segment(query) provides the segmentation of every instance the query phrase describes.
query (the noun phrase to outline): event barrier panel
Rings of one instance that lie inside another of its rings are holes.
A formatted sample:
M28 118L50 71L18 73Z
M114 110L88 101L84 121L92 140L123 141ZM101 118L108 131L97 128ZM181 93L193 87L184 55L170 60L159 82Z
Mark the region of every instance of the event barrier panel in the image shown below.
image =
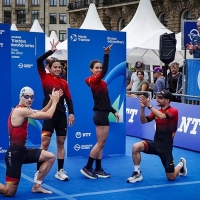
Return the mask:
M2 63L0 77L1 93L0 103L1 107L0 118L1 127L0 146L0 160L4 159L5 154L8 146L8 140L7 123L8 117L11 110L11 61L10 57L11 57L10 35L10 25L8 24L1 24L0 22L0 45L1 65Z
M75 113L75 124L71 127L68 128L67 152L67 156L88 156L90 151L96 142L96 130L93 121L93 108L94 104L91 89L85 84L85 79L91 75L89 64L90 64L91 60L97 59L102 62L104 54L103 48L113 43L112 49L110 53L109 68L104 80L107 83L108 87L111 104L119 113L121 118L120 123L117 123L114 116L111 112L109 116L110 126L109 135L103 152L105 156L112 154L125 154L126 128L125 119L126 97L125 99L126 68L126 34L122 32L104 31L77 29L68 29L68 81L73 101Z
M199 115L200 111L200 107L196 105L192 105L180 103L178 103L170 102L171 106L176 108L179 112L179 116L177 132L176 132L174 140L174 146L189 149L189 150L200 151L200 119ZM126 131L127 135L132 136L133 136L145 139L153 140L155 131L155 121L150 122L145 124L141 124L140 119L140 106L138 98L131 98L127 97L126 100ZM154 107L158 108L157 105L156 107L157 103L155 100L150 101ZM147 107L145 111L146 111L147 116L150 112L150 111Z

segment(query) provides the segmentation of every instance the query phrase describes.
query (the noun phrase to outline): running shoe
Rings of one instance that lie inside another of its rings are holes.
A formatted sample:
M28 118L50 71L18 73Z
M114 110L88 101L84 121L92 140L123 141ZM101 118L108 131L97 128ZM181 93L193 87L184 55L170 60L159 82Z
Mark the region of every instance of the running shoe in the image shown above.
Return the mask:
M98 177L94 172L92 168L91 169L87 169L86 167L83 168L79 171L85 176L91 179L97 179Z
M140 181L142 181L143 178L141 172L140 173L136 171L134 171L131 176L131 178L130 176L127 180L128 183L134 183Z
M106 173L103 169L102 167L100 170L96 170L95 168L94 173L100 178L108 178L112 175L110 173Z
M186 162L185 158L181 157L183 158L180 158L180 162L184 163L183 164L183 167L181 169L179 173L180 176L186 176L187 172Z
M69 178L66 173L67 172L62 169L61 169L58 171L57 172L55 175L55 179L56 178L60 180L65 181L69 180Z

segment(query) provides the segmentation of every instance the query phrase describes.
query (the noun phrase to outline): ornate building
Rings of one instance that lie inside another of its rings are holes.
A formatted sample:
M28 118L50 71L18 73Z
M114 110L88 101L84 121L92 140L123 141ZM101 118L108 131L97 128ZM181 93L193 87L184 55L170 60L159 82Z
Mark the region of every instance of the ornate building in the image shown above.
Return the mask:
M58 37L60 41L62 41L66 39L67 20L67 15L66 11L67 7L67 0L0 0L0 23L2 23L15 24L18 30L27 31L29 31L32 26L34 20L37 19L46 34L46 35L50 35L51 30L52 31L56 31Z
M103 24L107 30L121 30L130 22L134 15L137 9L140 0L70 0L68 6L67 12L69 16L69 21L70 27L80 27L82 24L85 18L89 4L95 2L99 16ZM184 19L190 20L191 19L197 20L200 16L200 0L151 0L152 5L156 15L161 22L170 30L177 33L181 31L181 20Z

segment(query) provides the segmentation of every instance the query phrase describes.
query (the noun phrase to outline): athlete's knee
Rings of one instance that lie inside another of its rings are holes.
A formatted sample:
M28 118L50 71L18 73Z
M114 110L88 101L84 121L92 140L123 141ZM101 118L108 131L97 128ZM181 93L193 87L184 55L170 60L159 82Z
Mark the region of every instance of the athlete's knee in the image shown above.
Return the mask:
M170 181L174 181L176 177L175 178L174 173L167 173L166 175L168 180Z
M100 149L101 149L105 146L105 142L107 141L100 141L102 142L98 142L97 144Z
M53 153L49 152L49 161L54 162L56 158L56 157Z
M16 193L17 190L12 190L12 191L8 189L7 190L3 195L7 197L13 197Z
M136 153L140 152L144 150L144 146L142 142L138 142L138 143L133 144L132 149L132 153Z

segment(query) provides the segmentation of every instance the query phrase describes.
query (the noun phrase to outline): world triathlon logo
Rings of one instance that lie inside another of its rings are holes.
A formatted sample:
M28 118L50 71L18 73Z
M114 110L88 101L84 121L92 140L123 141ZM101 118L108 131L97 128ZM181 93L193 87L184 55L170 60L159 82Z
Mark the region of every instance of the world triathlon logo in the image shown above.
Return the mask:
M198 35L198 33L197 29L192 29L188 35L188 36L192 42L192 39L193 37Z
M72 34L70 37L71 41L75 42L76 40L77 42L77 35L76 34Z

